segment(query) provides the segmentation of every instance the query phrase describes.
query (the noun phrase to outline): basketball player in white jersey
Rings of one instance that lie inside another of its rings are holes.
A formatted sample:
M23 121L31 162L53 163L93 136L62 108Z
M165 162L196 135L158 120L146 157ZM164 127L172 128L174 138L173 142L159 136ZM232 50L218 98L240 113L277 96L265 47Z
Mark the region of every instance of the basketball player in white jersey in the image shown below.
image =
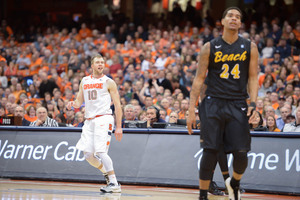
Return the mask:
M121 141L123 135L121 126L122 112L119 94L117 90L117 86L114 81L103 74L103 70L105 67L105 61L101 55L96 55L91 60L92 75L84 77L81 82L78 94L75 101L70 101L67 105L67 109L78 108L85 102L85 117L86 119L82 131L81 137L76 146L80 150L84 152L85 159L94 167L99 169L104 175L107 182L107 186L100 189L103 192L121 192L121 187L117 180L114 172L112 160L108 155L108 150L114 125L114 118L112 115L112 110L110 109L111 101L113 101L115 109L115 116L116 122L115 135L117 140Z

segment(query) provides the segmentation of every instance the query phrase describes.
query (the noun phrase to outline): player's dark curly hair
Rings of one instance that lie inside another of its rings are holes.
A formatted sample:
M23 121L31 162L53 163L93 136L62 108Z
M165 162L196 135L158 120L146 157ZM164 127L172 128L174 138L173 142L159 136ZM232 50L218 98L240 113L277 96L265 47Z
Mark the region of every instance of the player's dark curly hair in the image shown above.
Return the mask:
M241 18L242 19L243 18L243 14L241 10L237 7L229 7L223 12L222 19L225 18L225 17L227 14L229 10L236 10L240 12Z

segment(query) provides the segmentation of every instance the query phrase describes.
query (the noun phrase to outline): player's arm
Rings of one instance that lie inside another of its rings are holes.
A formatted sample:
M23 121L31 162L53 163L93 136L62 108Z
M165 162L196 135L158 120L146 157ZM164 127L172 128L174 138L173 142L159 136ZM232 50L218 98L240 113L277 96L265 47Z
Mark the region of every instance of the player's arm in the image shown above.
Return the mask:
M117 140L120 141L121 141L123 135L122 130L122 110L120 101L120 97L118 92L116 83L113 80L109 79L107 83L108 85L108 89L115 107L116 123L115 135Z
M248 111L248 116L250 115L251 111L251 110L255 108L255 103L257 98L258 92L258 77L257 73L258 67L258 50L256 44L255 45L252 41L251 44L251 54L249 68L249 74L248 83L250 99L250 105Z
M188 133L192 135L192 126L196 128L195 108L197 102L199 98L200 92L204 82L206 75L207 69L208 69L210 50L210 41L203 46L203 47L200 53L200 55L197 72L196 71L196 76L193 82L192 87L190 94L190 95L189 115L187 119L187 123Z
M79 87L79 91L78 93L75 101L72 101L68 102L67 107L67 109L71 109L71 107L78 108L81 106L84 101L83 91L82 82L82 80Z

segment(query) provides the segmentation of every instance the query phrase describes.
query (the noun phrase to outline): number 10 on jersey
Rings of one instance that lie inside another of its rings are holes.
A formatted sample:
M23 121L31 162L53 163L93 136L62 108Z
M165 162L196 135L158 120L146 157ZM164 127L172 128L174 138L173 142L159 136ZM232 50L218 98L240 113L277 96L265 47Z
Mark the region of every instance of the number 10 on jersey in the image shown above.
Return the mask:
M96 100L97 98L97 91L95 90L89 90L88 93L88 100Z

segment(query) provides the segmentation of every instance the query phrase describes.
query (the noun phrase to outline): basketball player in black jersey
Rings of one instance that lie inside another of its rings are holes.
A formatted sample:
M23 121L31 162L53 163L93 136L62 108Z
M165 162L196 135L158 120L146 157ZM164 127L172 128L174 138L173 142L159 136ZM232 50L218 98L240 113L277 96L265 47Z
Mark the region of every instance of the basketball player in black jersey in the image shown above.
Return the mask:
M207 200L207 193L217 158L217 154L221 144L223 144L226 153L232 153L234 158L233 165L233 173L232 178L226 179L225 183L229 193L229 200L240 200L240 192L239 188L241 178L247 167L248 162L247 153L250 149L251 140L248 122L248 116L252 120L253 116L250 116L251 110L255 108L255 104L258 90L257 69L258 63L258 51L255 44L239 36L238 32L241 25L242 13L240 9L235 7L230 7L224 11L221 22L224 27L223 35L205 44L202 49L200 55L199 64L190 95L190 100L189 115L187 119L188 134L192 134L192 127L196 126L195 113L195 106L200 94L200 90L204 83L204 79L207 85L206 96L201 103L200 111L201 125L201 145L204 150L200 166L199 176L200 194L199 199L203 200ZM250 96L250 105L248 106L246 102L248 95L247 88Z

